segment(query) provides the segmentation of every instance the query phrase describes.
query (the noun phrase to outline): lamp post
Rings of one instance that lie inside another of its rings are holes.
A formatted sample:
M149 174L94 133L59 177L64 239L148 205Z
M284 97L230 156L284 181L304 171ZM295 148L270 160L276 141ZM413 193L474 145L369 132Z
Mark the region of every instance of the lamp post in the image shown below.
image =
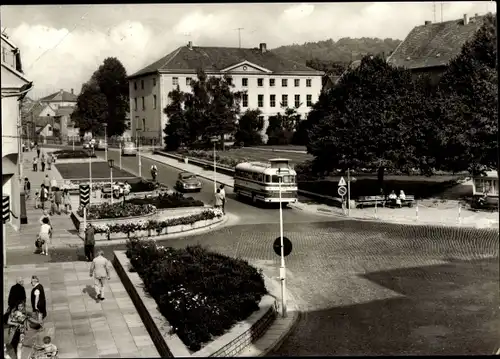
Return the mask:
M108 160L108 156L107 151L108 151L107 146L108 148L107 143L107 124L105 123L103 124L105 135L105 141L104 139L105 145L105 158L106 162Z
M141 144L141 140L139 137L137 140L138 161L139 173L139 178L142 178L142 168L141 153L140 148Z
M281 173L281 169L278 169L279 189L279 206L280 228L281 250L281 255L280 278L281 285L282 313L282 317L287 317L286 298L286 272L284 251L283 228L283 222L282 199L282 180L283 176Z
M110 170L110 175L111 193L111 204L113 204L113 174L114 160L109 158L108 163Z
M90 204L90 203L92 195L92 159L93 151L89 151L89 188L90 192L89 199L89 206Z
M214 193L218 192L217 191L216 176L216 144L218 140L218 137L216 136L212 136L210 139L213 144L213 158L214 176Z

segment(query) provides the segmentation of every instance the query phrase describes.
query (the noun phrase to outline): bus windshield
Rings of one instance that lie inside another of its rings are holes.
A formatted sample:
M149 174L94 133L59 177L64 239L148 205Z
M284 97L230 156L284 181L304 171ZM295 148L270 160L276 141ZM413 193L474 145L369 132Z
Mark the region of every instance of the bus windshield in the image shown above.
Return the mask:
M295 176L289 175L284 175L286 176L282 176L282 183L288 184L293 183L295 183ZM266 182L279 183L279 176L275 175L269 176L271 175L267 175L266 178Z

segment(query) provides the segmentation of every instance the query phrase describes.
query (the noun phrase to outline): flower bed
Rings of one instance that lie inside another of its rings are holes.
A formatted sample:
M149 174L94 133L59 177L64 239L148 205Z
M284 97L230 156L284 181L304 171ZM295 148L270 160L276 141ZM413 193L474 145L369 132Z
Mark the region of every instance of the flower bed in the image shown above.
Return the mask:
M120 202L112 204L107 203L103 203L96 205L92 205L87 208L87 220L100 219L112 219L128 217L142 216L151 214L156 212L156 207L150 204L144 204L138 205L125 202L126 203ZM77 211L77 215L83 218L83 207L79 207Z
M147 236L149 237L182 232L192 229L204 227L212 223L216 219L221 219L223 215L221 209L208 209L198 213L179 215L175 217L161 220L157 219L137 219L136 221L125 223L92 223L95 229L95 234L105 234L109 240L112 234L125 234L128 238L131 234Z
M164 193L152 198L134 198L126 201L126 203L137 205L152 204L158 209L174 208L185 207L197 207L204 206L204 203L191 197L184 197L181 193L175 192L171 194Z
M162 185L157 182L155 182L144 180L140 180L139 182L131 183L130 182L131 190L130 188L131 193L140 192L148 192L156 190L162 188L166 188L166 186Z
M82 150L74 150L76 151L70 150L60 150L52 152L56 157L58 159L74 159L89 158L89 152ZM91 158L95 158L98 157L94 154L92 154Z
M131 264L142 280L146 291L155 299L160 311L166 317L173 331L191 351L197 351L204 344L223 334L238 322L244 320L259 309L259 302L267 292L261 272L251 266L245 261L210 252L198 246L178 250L158 246L154 241L134 239L128 241L126 254Z
M216 158L217 166L223 166L229 168L234 168L237 164L251 161L250 159L246 158L237 159L225 156L221 156L220 154L216 153ZM213 161L213 152L200 150L186 150L178 152L181 156L192 157L209 161Z

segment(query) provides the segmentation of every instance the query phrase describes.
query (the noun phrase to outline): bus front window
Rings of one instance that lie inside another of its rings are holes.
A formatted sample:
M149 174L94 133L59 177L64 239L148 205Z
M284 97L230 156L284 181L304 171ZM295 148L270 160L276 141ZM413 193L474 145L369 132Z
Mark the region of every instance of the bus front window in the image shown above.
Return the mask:
M282 176L282 183L287 184L294 183L294 176L288 175L284 175L286 176ZM275 183L279 183L279 176L275 175L273 175L272 178L272 182Z

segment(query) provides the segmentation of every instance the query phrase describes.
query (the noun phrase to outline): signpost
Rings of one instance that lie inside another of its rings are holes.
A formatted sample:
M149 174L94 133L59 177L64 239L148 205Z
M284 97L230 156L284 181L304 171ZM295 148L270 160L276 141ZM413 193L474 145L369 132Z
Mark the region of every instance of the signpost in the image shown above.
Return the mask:
M338 194L341 196L343 213L345 214L345 203L344 198L347 192L346 186L347 184L343 176L341 178L338 183Z
M4 267L7 267L6 254L6 224L10 219L10 197L8 196L2 196L2 218L3 236L4 240L2 241L3 251L3 259Z
M292 247L292 243L287 237L283 237L283 254L285 257L289 255L292 251L293 245ZM279 256L281 256L281 237L277 237L273 243L273 249L275 253Z
M90 202L90 186L88 185L82 185L82 183L79 187L79 191L80 205L83 206L84 229L85 230L86 228L86 219L87 209L86 211L87 206Z

